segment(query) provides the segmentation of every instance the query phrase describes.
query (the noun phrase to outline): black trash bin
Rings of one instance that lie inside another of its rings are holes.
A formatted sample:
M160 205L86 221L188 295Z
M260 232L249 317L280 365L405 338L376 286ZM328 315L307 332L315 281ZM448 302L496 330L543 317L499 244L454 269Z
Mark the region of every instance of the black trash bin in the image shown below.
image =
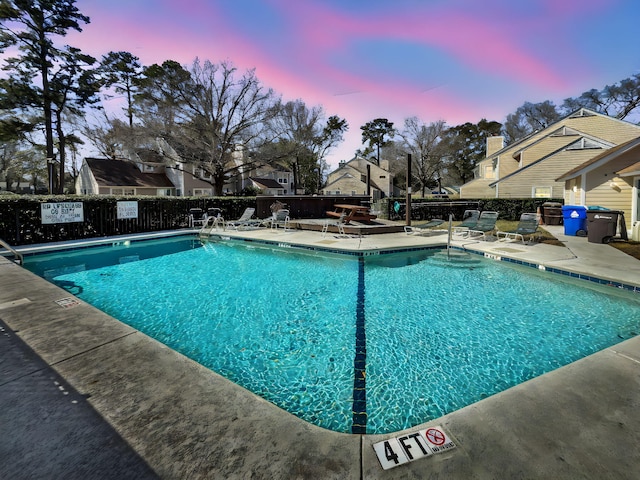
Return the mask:
M588 210L587 214L588 230L587 235L589 243L608 243L616 236L619 216L624 214L620 211L606 210L597 209L599 210Z
M541 209L542 222L546 225L561 225L563 221L562 203L554 202L546 202L542 204Z

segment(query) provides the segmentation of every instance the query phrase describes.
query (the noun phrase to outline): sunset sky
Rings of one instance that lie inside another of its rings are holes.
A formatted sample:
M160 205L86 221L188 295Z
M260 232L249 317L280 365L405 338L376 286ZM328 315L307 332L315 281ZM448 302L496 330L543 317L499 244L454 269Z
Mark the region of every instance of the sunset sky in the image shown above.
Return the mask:
M591 88L601 88L640 72L640 52L637 31L640 20L640 3L636 0L384 0L78 0L75 6L92 20L80 33L70 33L65 41L98 58L110 51L128 51L140 58L144 66L173 59L188 67L196 57L216 63L227 59L241 70L255 68L259 80L287 100L301 99L309 106L321 105L327 114L345 118L350 126L343 143L329 154L328 162L335 167L340 159L350 159L362 145L360 125L382 116L401 128L405 117L416 116L426 123L443 119L449 126L486 119L501 122L526 101L537 103L548 99L558 104Z

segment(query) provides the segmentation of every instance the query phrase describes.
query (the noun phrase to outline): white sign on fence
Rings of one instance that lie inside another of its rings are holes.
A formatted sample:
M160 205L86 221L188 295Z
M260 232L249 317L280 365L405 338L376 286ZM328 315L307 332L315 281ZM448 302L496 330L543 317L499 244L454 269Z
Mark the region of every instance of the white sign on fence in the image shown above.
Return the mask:
M138 218L138 201L117 201L117 219L127 219Z
M41 214L42 224L71 223L84 221L83 204L82 202L63 202L61 203L45 203L41 204Z

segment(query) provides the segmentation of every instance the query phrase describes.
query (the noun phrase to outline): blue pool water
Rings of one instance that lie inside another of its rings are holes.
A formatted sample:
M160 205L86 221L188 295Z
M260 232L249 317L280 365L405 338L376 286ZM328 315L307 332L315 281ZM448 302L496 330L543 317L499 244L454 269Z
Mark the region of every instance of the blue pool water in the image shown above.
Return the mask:
M91 304L311 423L340 432L386 433L404 429L438 417L636 335L640 330L640 300L637 295L608 287L581 286L562 277L472 256L461 264L449 262L437 250L363 257L302 253L293 249L249 248L234 242L201 245L192 238L147 242L54 255L27 257L27 268L50 279Z

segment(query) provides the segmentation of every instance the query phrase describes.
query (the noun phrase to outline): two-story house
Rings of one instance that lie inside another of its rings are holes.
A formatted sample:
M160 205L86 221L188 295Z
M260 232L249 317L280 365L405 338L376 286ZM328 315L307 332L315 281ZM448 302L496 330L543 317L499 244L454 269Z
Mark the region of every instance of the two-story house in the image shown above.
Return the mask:
M486 158L477 165L475 178L461 187L460 198L556 198L564 196L565 182L558 180L563 174L608 150L640 135L640 126L614 118L584 108L576 111L540 131L535 132L523 139L508 146L504 146L502 137L488 138Z
M376 200L394 195L394 187L393 182L394 176L389 170L389 165L388 161L382 160L379 166L363 157L357 155L349 161L341 161L337 169L328 174L326 185L322 193L326 195L372 195L374 201Z

